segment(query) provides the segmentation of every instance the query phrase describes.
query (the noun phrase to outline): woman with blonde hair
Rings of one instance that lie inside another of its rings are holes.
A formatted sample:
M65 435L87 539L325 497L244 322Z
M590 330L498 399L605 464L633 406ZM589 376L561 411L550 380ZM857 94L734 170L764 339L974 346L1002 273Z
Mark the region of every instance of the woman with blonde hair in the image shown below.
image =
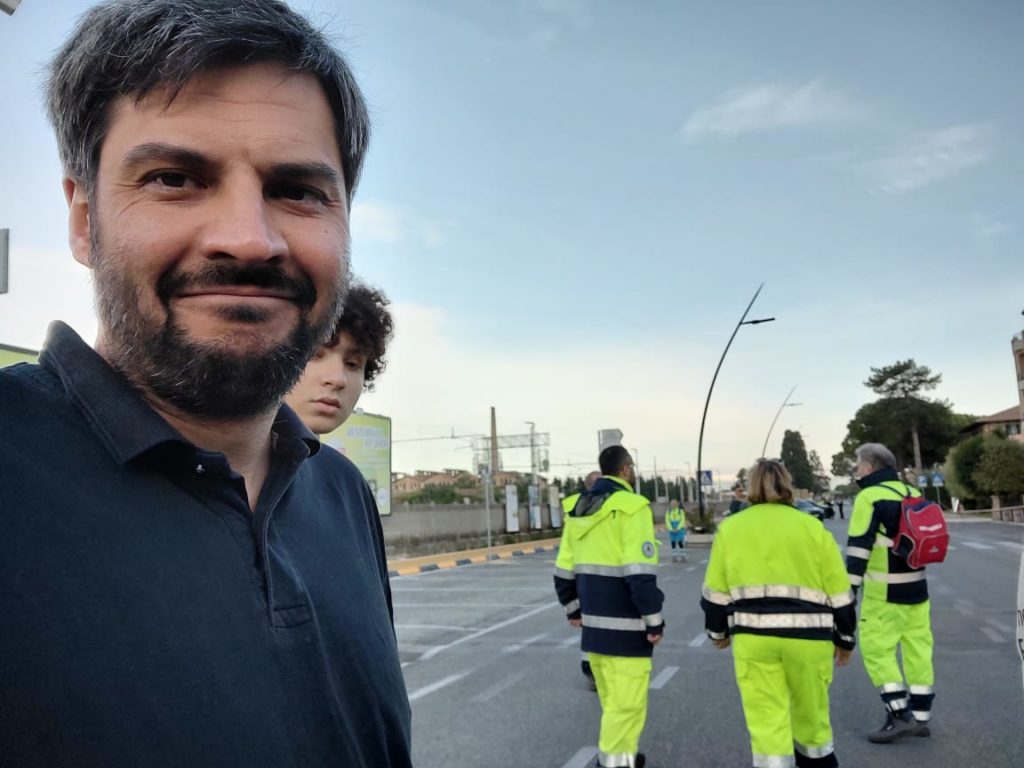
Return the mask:
M856 615L854 598L836 541L820 521L794 507L791 476L781 461L761 459L748 472L750 507L722 521L715 536L702 593L706 631L719 650L732 645L737 682L750 735L754 768L827 767L838 766L833 748L828 695L834 658L837 667L847 664L855 643Z

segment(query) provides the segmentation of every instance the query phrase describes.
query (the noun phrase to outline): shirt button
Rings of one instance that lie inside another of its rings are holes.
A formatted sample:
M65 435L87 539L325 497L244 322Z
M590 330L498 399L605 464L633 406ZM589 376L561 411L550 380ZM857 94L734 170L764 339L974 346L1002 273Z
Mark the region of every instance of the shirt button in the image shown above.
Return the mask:
M206 470L203 464L196 464L195 471L197 474L201 474L205 472Z

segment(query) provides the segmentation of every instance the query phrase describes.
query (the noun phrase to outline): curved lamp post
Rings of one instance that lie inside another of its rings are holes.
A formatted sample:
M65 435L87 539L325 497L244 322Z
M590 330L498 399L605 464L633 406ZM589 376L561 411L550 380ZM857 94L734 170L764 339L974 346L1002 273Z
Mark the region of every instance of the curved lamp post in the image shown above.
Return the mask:
M790 403L789 400L796 388L796 384L787 395L782 404L779 408L773 420L769 429L762 449L761 458L764 458L766 453L767 447L770 437L780 415L785 407L794 407L802 405L802 403Z
M698 443L697 486L699 513L702 526L706 523L703 487L701 480L702 458L702 443L707 413L714 386L727 353L740 328L745 325L753 325L775 321L774 317L746 321L746 317L764 286L763 282L757 290L740 319L726 345L712 379L703 412Z

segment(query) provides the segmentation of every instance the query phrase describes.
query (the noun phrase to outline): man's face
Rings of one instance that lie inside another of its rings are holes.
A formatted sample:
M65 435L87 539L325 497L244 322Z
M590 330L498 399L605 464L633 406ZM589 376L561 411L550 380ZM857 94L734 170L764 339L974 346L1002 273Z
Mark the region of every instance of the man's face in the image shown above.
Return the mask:
M859 480L870 474L874 471L870 463L863 460L858 460L855 466L854 475L855 479Z
M321 346L307 365L298 383L285 399L311 431L321 435L332 431L341 425L352 413L363 390L367 355L347 332L341 332L337 346L331 347Z
M112 107L93 195L71 180L64 183L71 207L71 240L76 259L94 268L100 324L99 349L109 361L144 388L184 412L217 420L247 418L272 408L297 379L305 363L336 319L348 283L348 212L332 113L317 79L269 63L202 72L168 105L166 92L156 92L139 102L121 97Z

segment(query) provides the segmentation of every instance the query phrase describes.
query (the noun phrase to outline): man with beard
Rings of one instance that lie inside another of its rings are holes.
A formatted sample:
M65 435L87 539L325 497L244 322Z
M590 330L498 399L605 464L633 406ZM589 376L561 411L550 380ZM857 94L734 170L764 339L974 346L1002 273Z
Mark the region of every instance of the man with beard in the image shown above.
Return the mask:
M93 271L100 328L94 351L63 323L52 325L39 363L0 370L0 592L5 616L0 628L0 760L8 768L78 766L366 766L410 766L410 712L398 660L380 525L373 499L353 464L320 443L281 400L335 324L348 286L348 214L370 132L365 104L346 61L307 21L276 0L110 0L86 13L51 65L46 96L64 167L72 255Z

